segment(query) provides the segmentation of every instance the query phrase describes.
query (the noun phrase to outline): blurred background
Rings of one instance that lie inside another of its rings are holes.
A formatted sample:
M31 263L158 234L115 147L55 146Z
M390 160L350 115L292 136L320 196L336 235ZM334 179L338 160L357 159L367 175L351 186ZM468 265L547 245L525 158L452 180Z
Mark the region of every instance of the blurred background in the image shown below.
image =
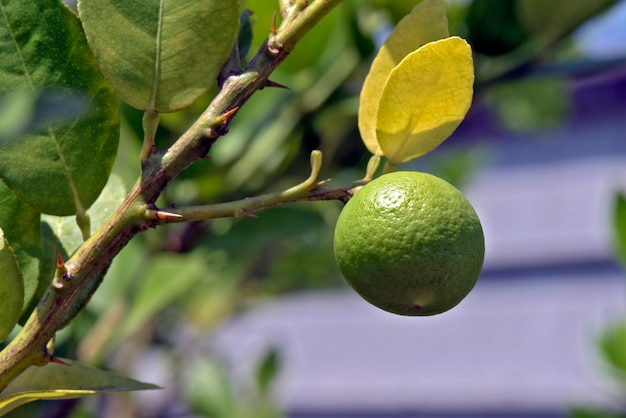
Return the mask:
M626 417L626 281L622 261L626 262L626 117L626 1L504 0L448 1L450 32L471 42L476 68L475 100L466 120L444 144L428 155L398 168L436 173L462 189L480 216L485 231L486 257L483 273L474 291L457 308L436 317L405 318L379 311L356 296L343 281L333 260L332 233L341 205L338 201L301 203L259 212L258 219L242 218L168 226L137 236L116 260L100 290L80 318L57 337L57 353L164 386L162 391L100 396L77 402L36 403L14 411L9 417L181 417L243 418L252 417L336 418L377 417ZM195 165L165 191L161 206L229 201L289 187L309 176L309 152L319 148L325 157L321 177L340 185L363 177L369 156L357 131L358 92L375 52L392 28L418 1L346 0L303 40L271 78L291 89L266 89L257 93L235 118L228 134L217 142L208 159ZM141 113L121 103L123 117L121 146L114 173L130 187L139 174L137 158L141 144ZM267 36L277 1L244 0L242 20L253 36L249 58ZM210 101L213 91L186 111L163 115L156 142L164 149L180 136Z

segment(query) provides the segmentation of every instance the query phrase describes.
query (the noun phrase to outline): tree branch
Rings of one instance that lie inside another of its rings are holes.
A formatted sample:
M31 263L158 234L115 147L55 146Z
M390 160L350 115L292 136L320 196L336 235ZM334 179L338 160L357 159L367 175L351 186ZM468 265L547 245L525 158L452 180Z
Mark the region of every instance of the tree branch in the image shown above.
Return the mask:
M215 141L226 132L229 121L239 108L257 91L267 85L268 77L293 49L299 40L342 0L297 0L299 10L289 16L262 47L241 74L228 77L224 82L221 90L201 116L175 144L163 154L152 149L142 162L142 175L119 208L105 225L83 244L65 265L66 272L51 285L16 338L0 354L0 392L22 372L32 365L44 365L53 358L45 347L58 330L69 323L86 304L100 283L112 260L136 234L158 224L149 214L150 209L167 184L191 165L206 155ZM322 195L311 194L307 197L310 200ZM325 192L327 198L334 195L330 192ZM339 199L344 192L336 192ZM271 204L281 204L278 199ZM285 198L285 203L292 200Z
M154 226L171 223L176 223L228 217L253 216L253 212L298 201L339 200L345 202L352 196L354 189L365 184L368 180L363 180L338 188L326 188L327 181L317 181L322 161L322 155L320 151L313 151L311 155L311 175L303 182L284 191L269 193L236 201L216 204L193 206L181 208L174 208L164 211L157 209L148 209L146 216L154 220Z

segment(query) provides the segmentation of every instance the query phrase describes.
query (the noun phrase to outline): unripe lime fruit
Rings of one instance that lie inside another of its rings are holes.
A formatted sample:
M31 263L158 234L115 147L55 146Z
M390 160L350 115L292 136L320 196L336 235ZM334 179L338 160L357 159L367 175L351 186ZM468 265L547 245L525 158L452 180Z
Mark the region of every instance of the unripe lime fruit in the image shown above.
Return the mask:
M340 271L351 286L367 301L384 310L401 315L432 315L444 312L457 305L473 288L481 271L484 257L484 239L481 224L472 206L460 191L445 181L430 174L415 172L394 172L375 179L356 192L343 209L338 219L334 236L334 252Z

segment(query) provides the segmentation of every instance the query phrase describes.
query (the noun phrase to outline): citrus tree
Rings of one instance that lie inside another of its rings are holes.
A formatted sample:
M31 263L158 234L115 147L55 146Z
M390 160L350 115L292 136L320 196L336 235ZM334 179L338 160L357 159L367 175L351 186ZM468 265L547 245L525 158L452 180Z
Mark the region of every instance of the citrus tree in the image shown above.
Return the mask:
M297 201L332 200L348 201L357 190L375 177L380 160L386 158L386 170L431 151L454 131L469 108L472 96L473 74L471 50L463 39L449 36L445 3L441 0L427 0L419 4L398 26L381 48L366 79L360 101L359 128L366 146L374 154L363 178L343 185L318 180L323 154L312 151L310 176L300 184L282 190L233 201L161 208L158 200L172 181L210 153L214 143L226 135L233 119L254 93L269 87L284 87L268 79L272 72L294 49L298 41L341 1L282 1L269 29L269 36L252 57L246 56L251 42L249 12L242 12L237 1L141 2L115 1L79 2L77 15L58 0L39 0L35 2L15 1L3 3L1 89L9 106L18 107L25 102L34 110L2 136L0 172L2 180L2 286L1 337L7 338L17 323L23 324L0 354L0 411L5 412L32 400L69 398L114 390L134 390L154 387L56 356L54 335L76 318L105 278L112 261L137 233L166 225L226 217L253 217L260 210ZM142 112L143 145L136 156L141 175L127 193L111 173L119 144L118 99ZM188 108L216 84L214 95L193 124L171 145L159 149L156 139L160 115ZM480 248L462 292L467 293L477 278L482 262L482 233L472 211L478 229ZM37 102L52 100L58 104L37 110ZM410 189L407 199L416 197Z
M524 36L512 37L498 57L478 60L462 37L450 36L445 0L382 2L397 24L380 49L356 39L354 49L367 56L374 53L355 107L349 98L333 98L333 105L321 108L351 73L358 72L358 58L348 52L347 25L356 25L354 17L367 9L368 2L335 0L223 1L79 1L75 12L58 0L2 0L0 80L0 229L0 301L0 415L33 400L75 398L104 392L150 389L157 387L100 369L110 349L140 332L172 301L185 297L191 318L211 325L238 308L233 295L252 259L265 257L254 245L254 228L279 239L290 234L285 224L313 234L305 259L271 258L272 268L286 278L275 281L273 290L293 286L293 264L318 269L333 245L319 236L323 216L305 209L272 215L268 208L311 207L322 201L348 202L335 231L336 261L350 284L368 301L390 311L409 315L435 314L453 307L470 291L481 269L484 246L480 224L465 197L443 180L396 171L395 167L431 152L455 130L470 108L474 87L474 68L489 69L481 81L495 81L537 57L584 19L607 5L593 2L591 9L566 15L547 33L536 12L545 2L528 1L523 12L542 41L529 46ZM350 170L333 140L353 128L336 120L353 109L362 145L371 155L368 165ZM294 171L306 179L295 185L283 169L299 154L302 129L311 129L324 137L310 154L310 167L300 164ZM233 397L225 395L204 410L211 416L243 416ZM371 264L377 255L388 262L405 260L389 281L385 270L372 276ZM276 366L273 352L259 366L258 385L263 393ZM470 40L480 48L483 24L468 18ZM529 88L515 85L492 93L493 103ZM418 238L423 227L444 238L438 242ZM205 221L223 219L209 230ZM383 196L380 210L369 205ZM418 206L425 207L428 215L422 220ZM294 75L275 81L281 71ZM393 210L398 201L412 202L403 207ZM325 169L333 180L319 179ZM544 86L560 86L552 78ZM188 378L191 383L205 368ZM261 416L258 407L249 416Z

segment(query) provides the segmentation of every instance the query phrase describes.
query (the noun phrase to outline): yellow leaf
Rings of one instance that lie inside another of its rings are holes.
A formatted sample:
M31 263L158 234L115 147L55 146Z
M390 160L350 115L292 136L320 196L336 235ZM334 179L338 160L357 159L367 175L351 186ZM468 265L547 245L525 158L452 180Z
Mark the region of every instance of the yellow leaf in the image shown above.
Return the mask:
M393 164L404 162L428 153L446 139L458 126L465 116L471 104L473 92L474 75L471 48L464 40L458 37L452 37L430 43L410 54L397 66L391 72L383 89L376 121L376 134L384 156Z
M376 118L379 102L384 85L391 71L409 54L427 43L449 36L445 0L424 0L415 7L410 14L401 20L385 42L374 59L369 72L364 81L360 97L358 120L359 128L362 139L369 151L373 154L381 155L376 135Z
M0 402L0 415L3 415L22 405L38 400L57 400L78 398L96 394L98 392L85 390L83 391L78 390L74 391L61 390L57 391L53 391L34 393L18 393L2 399Z
M4 391L0 392L0 416L4 415L10 411L24 404L37 400L53 400L77 398L107 392L158 389L155 385L140 382L70 360L62 359L65 364L49 363L42 367L30 367L13 381Z

